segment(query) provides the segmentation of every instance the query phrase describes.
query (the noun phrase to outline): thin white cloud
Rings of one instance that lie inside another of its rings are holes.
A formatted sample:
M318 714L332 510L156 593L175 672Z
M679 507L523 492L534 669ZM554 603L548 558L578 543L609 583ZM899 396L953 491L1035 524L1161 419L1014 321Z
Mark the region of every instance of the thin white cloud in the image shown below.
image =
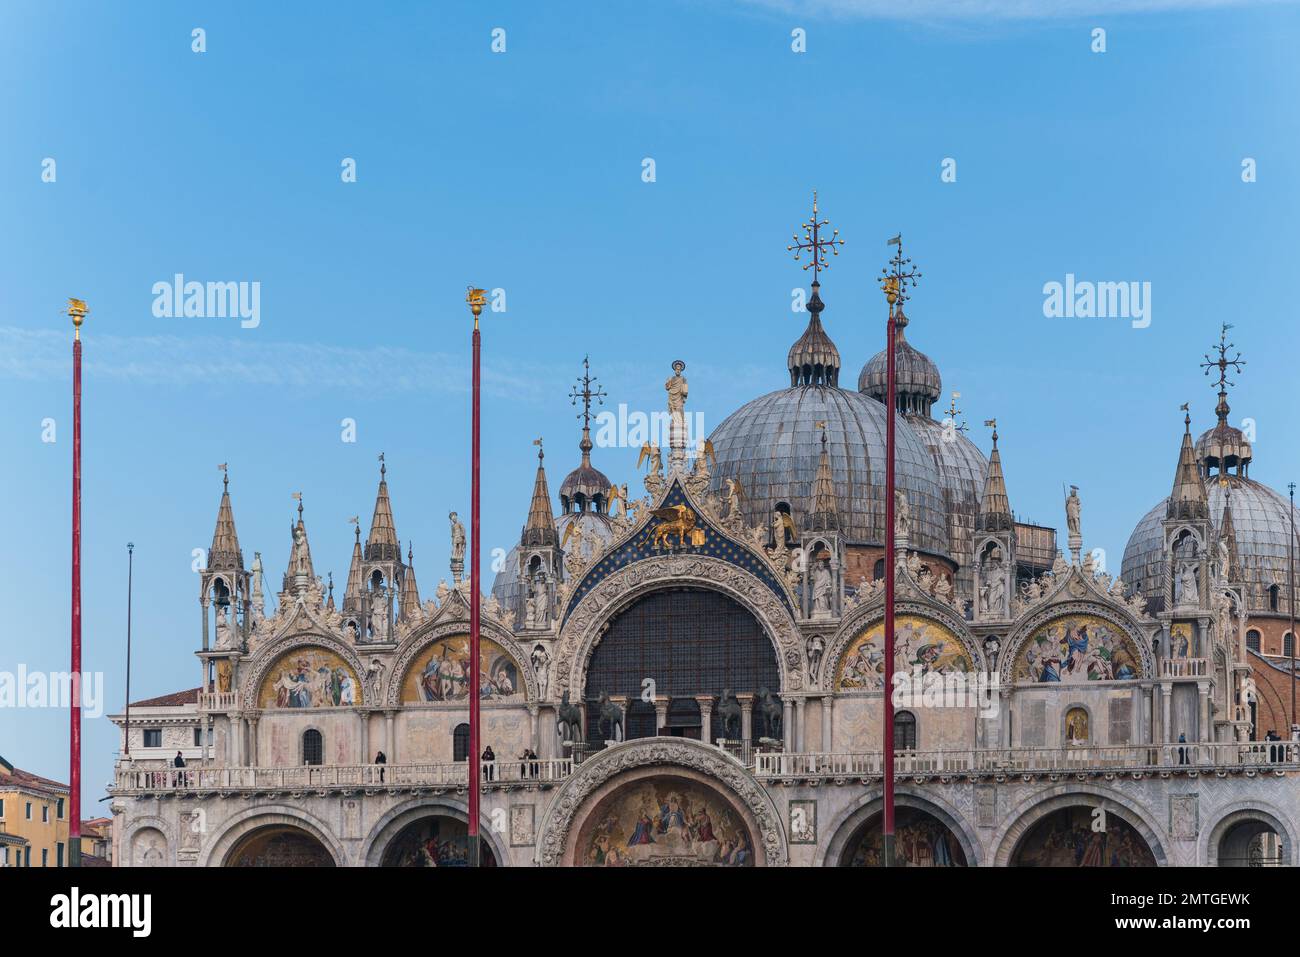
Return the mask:
M373 394L376 390L406 392L465 392L469 384L469 356L389 347L354 348L266 340L255 335L215 336L152 336L132 337L96 335L85 357L84 374L146 385L173 386L212 385L282 387L308 392ZM68 378L72 366L67 332L0 326L0 379L35 381ZM502 397L534 399L541 396L547 385L567 381L569 371L501 359L483 367L484 393Z
M1295 2L1293 0L744 0L750 4L793 15L847 19L880 19L920 21L999 19L1006 20L1051 19L1076 17L1209 9Z

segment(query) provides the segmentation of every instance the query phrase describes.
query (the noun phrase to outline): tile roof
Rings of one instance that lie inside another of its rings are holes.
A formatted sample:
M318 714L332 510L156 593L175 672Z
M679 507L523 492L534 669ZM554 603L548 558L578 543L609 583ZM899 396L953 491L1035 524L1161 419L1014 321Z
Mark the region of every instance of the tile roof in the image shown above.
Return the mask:
M132 707L165 707L189 704L197 704L201 688L195 688L130 703Z

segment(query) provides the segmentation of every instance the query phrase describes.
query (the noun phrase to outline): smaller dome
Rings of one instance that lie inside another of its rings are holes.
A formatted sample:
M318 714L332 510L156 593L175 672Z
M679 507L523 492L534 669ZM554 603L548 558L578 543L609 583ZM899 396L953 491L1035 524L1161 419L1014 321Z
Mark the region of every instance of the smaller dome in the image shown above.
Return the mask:
M559 493L563 514L580 513L590 510L603 514L606 510L608 495L611 484L606 475L594 467L584 454L584 462L568 474L560 486Z
M908 320L900 311L896 328L895 365L897 405L899 412L929 416L931 405L941 396L942 380L938 367L930 358L907 342L904 333ZM858 390L884 403L887 392L887 352L882 350L866 363L859 377Z
M820 282L813 281L811 297L806 307L810 317L808 327L800 338L790 348L787 359L787 367L790 373L792 386L811 385L824 385L837 386L841 364L839 352L820 322L820 314L825 307L819 295Z
M1195 444L1195 455L1204 475L1209 475L1216 467L1225 470L1249 465L1252 458L1252 450L1249 442L1241 430L1221 420L1216 426L1201 435Z

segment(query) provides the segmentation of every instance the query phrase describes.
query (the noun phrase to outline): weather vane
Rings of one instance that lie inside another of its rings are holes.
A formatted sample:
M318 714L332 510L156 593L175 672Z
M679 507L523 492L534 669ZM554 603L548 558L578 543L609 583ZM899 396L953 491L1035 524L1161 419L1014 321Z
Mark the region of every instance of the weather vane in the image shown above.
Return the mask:
M892 308L897 305L901 309L901 304L910 298L906 291L909 282L914 289L921 274L912 266L912 260L903 256L901 233L888 240L887 245L896 245L898 248L889 262L889 268L882 269L881 286Z
M570 393L571 403L575 406L580 398L584 404L583 412L579 413L578 417L584 420L584 430L589 427L591 401L595 399L598 404L603 404L603 399L609 395L599 386L598 380L589 374L589 356L584 356L584 375L580 377ZM578 385L583 388L579 391Z
M818 282L820 270L830 268L825 254L828 250L832 256L838 256L838 247L844 245L845 240L838 238L838 230L833 230L830 239L821 238L821 228L828 225L830 221L818 219L817 192L813 191L813 207L811 219L801 224L804 234L802 241L797 234L792 235L793 244L787 246L787 250L795 253L793 257L797 262L805 250L811 253L810 261L803 264L802 268L806 270L810 268L814 269L814 282Z
M1207 377L1215 367L1219 370L1218 386L1220 393L1226 393L1226 387L1235 384L1226 376L1230 367L1239 374L1246 362L1240 358L1242 354L1238 351L1233 359L1227 358L1228 349L1235 349L1235 344L1226 341L1226 332L1234 326L1224 323L1221 328L1220 342L1217 346L1218 358L1213 360L1207 352L1205 360L1201 365Z

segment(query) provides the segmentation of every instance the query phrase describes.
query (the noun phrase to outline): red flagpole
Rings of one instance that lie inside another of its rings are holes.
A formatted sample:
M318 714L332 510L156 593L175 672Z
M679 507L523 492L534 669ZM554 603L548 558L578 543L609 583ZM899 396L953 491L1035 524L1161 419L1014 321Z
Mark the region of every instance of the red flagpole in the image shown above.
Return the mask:
M469 767L470 771L468 837L470 866L480 866L480 849L479 828L481 783L480 742L480 531L480 335L478 323L483 303L482 291L471 289L468 299L474 318L472 341L472 442L471 465L470 614L470 692L469 697L470 719Z
M896 397L895 340L895 305L891 301L887 326L886 446L885 559L884 676L884 770L883 850L884 866L891 867L895 864L894 748L894 713L892 697L894 666L895 618L894 612L895 590L895 421L897 409Z
M70 797L68 810L70 821L68 859L68 867L80 867L81 805L81 498L81 372L82 350L79 331L87 311L83 303L71 299L68 312L74 322L73 369L73 454L72 521L71 614L71 675L70 684L72 696L70 711Z

